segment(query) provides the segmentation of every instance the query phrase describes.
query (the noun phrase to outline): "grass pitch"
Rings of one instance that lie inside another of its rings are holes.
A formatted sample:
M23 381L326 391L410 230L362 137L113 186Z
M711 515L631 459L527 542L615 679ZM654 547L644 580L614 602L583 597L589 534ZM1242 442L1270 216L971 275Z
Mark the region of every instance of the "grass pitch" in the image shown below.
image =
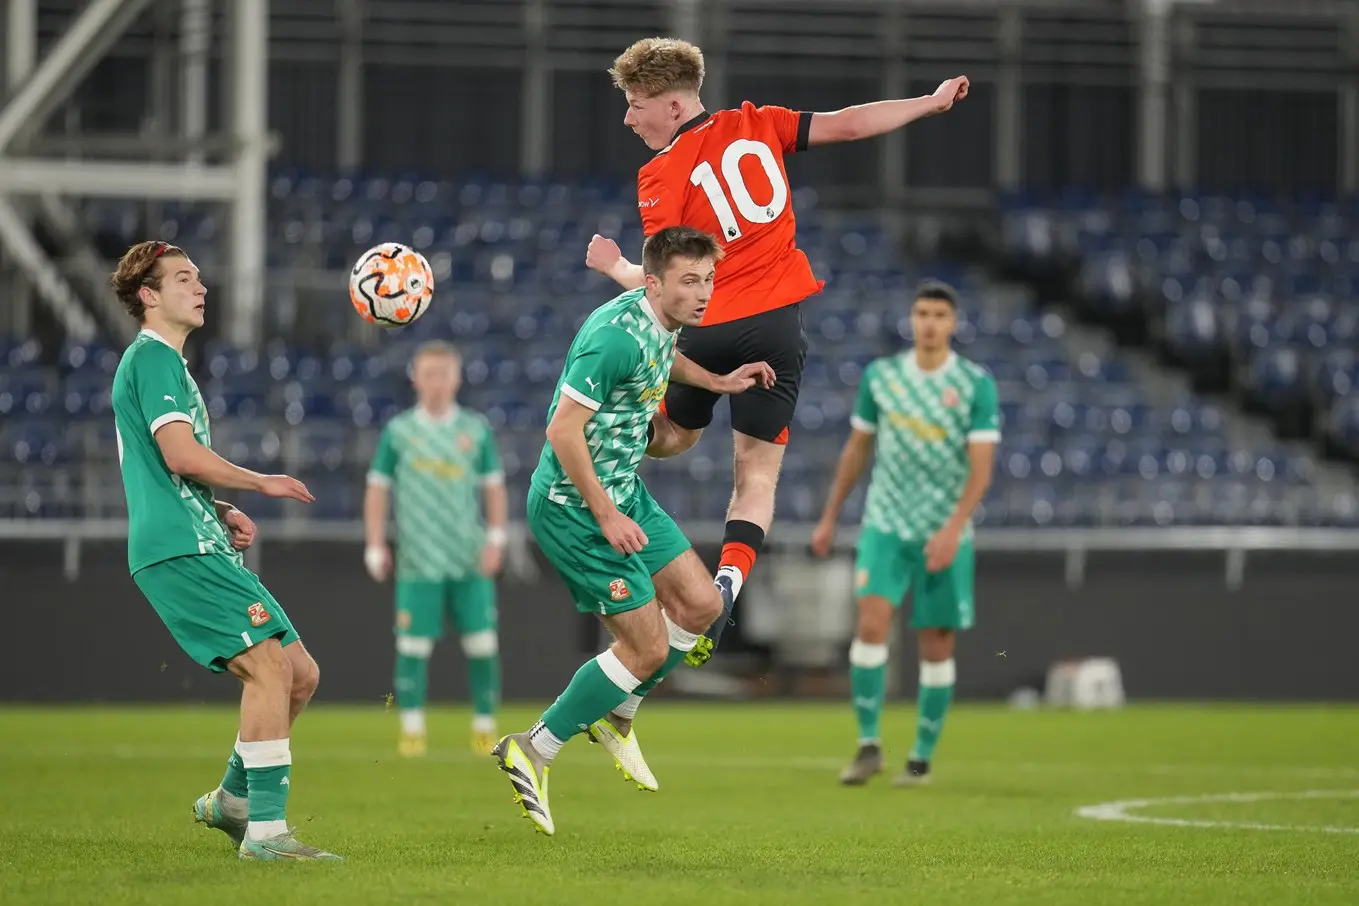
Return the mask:
M290 817L303 839L346 856L345 864L239 864L224 834L192 825L190 804L219 780L234 732L234 711L220 708L16 708L0 710L0 904L349 904L470 903L779 904L1196 904L1359 904L1359 709L1342 707L1141 706L1114 713L1020 713L993 707L958 707L950 715L930 788L897 790L889 785L914 736L911 706L894 706L883 721L890 772L864 788L840 788L835 777L855 747L849 705L681 705L659 702L642 708L639 735L662 789L655 795L624 782L605 753L579 737L567 746L551 774L551 801L558 830L553 839L531 833L493 761L468 752L467 713L452 709L430 712L431 757L417 762L395 756L396 716L375 708L314 706L296 727ZM506 729L525 728L539 709L514 706L502 718Z

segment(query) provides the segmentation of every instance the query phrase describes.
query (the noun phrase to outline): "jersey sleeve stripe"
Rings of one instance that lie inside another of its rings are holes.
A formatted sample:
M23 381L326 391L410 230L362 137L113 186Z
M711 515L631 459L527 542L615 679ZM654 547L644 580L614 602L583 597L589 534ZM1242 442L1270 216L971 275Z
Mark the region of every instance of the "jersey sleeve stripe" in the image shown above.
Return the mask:
M392 477L381 472L370 470L367 474L366 481L369 486L388 488L393 484Z
M603 404L594 400L564 382L561 388L563 394L583 406L593 411L598 411Z
M1001 438L1001 431L993 429L979 430L970 432L967 436L968 442L981 442L998 443Z
M809 146L810 131L812 118L815 115L809 111L804 111L799 114L799 118L795 148L795 151L799 152L806 151Z
M874 434L877 428L876 424L869 422L857 415L851 415L850 422L852 428L863 433Z
M503 471L496 471L480 476L479 479L480 483L484 486L503 484L505 479Z
M179 412L170 412L160 416L151 422L149 429L152 435L167 424L179 421L192 425L192 420L187 414Z

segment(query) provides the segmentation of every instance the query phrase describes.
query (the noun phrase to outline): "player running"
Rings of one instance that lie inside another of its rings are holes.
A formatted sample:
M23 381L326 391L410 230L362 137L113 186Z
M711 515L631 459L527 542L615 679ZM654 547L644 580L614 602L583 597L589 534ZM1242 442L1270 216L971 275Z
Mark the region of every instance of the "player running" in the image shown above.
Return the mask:
M911 628L917 630L920 661L917 736L906 764L894 783L900 786L928 782L931 760L953 695L956 673L954 659L955 635L974 624L974 557L971 515L988 490L1000 431L996 385L987 370L951 351L950 341L956 325L957 294L945 284L926 283L917 290L911 313L915 348L873 361L863 374L847 440L811 548L816 556L826 556L834 543L838 514L874 450L875 458L857 550L855 577L860 620L849 653L852 696L860 730L857 758L841 773L841 783L858 786L883 769L883 755L879 731L890 630L894 613L908 590L913 589Z
M257 528L243 513L215 497L214 488L233 488L310 503L314 499L302 483L285 475L263 475L234 466L211 451L207 408L181 354L189 332L203 325L206 292L197 269L184 251L165 242L145 241L129 248L110 279L118 298L142 328L121 359L111 388L117 446L129 517L128 558L132 577L183 651L211 672L230 672L243 682L238 738L219 787L199 798L193 808L196 820L228 834L242 859L339 859L335 855L297 841L285 820L290 788L290 726L317 690L319 671L280 604L243 563L241 552L251 545Z
M369 471L364 505L365 565L374 581L384 582L394 565L385 534L390 496L395 496L397 525L395 686L402 733L398 750L405 756L423 756L427 750L425 718L429 662L435 643L443 636L446 612L457 630L466 660L473 707L472 749L479 754L489 754L495 742L496 710L501 689L494 576L499 572L506 542L507 494L492 431L485 417L457 406L455 399L461 376L460 355L452 345L433 340L420 346L412 359L412 378L418 405L394 417L384 428ZM485 522L477 500L479 491L484 501Z
M796 112L782 107L743 103L740 108L709 113L698 96L705 74L701 49L680 39L647 38L632 45L617 58L609 73L629 104L624 121L657 155L638 172L638 205L646 235L680 223L717 235L724 250L714 294L700 327L687 327L680 336L679 350L703 368L722 374L749 360L766 360L774 369L778 382L729 401L734 439L734 489L728 513L716 582L724 598L724 611L696 647L688 662L697 667L709 660L772 523L777 479L798 395L807 346L800 303L823 288L795 241L796 224L783 157L811 146L872 138L949 109L969 93L967 77L950 78L930 96L876 102L825 113ZM660 432L647 454L661 459L690 449L710 422L719 394L706 389L674 384L667 391L662 412L673 430ZM587 251L587 265L630 289L643 285L643 268L624 259L614 241L595 235Z
M668 227L649 236L643 248L644 287L624 293L593 312L573 340L549 410L546 443L530 484L526 516L536 541L565 584L580 612L598 614L616 641L607 650L582 666L556 701L528 731L503 737L494 749L501 769L510 775L515 797L537 829L549 835L555 832L548 801L548 767L567 740L582 730L607 747L627 777L646 790L659 788L641 756L630 722L641 699L692 650L699 634L721 611L722 601L710 575L680 530L650 495L636 473L648 443L650 423L672 378L714 393L737 394L755 386L768 386L775 376L767 363L747 364L720 378L675 352L678 329L699 323L711 296L720 247L713 237L688 227Z

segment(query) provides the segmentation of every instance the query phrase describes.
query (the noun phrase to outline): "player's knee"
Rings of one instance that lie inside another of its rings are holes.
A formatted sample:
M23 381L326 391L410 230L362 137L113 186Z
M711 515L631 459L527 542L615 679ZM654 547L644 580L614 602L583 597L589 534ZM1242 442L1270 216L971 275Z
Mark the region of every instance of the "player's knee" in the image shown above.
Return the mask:
M734 495L737 499L772 500L777 486L779 471L779 461L757 456L743 458L738 455L734 470Z
M404 635L398 635L396 639L396 648L397 654L402 656L423 659L431 658L434 648L434 638Z
M636 653L639 670L637 678L643 681L658 671L664 664L668 656L670 644L667 635L659 635L648 638Z
M319 667L315 660L306 652L301 657L292 659L291 697L296 701L305 703L311 700L319 685Z
M470 659L483 659L493 657L498 654L498 633L494 630L483 630L462 636L461 645L465 656Z
M880 599L869 597L860 600L856 638L866 643L885 644L891 627L892 615L890 606Z

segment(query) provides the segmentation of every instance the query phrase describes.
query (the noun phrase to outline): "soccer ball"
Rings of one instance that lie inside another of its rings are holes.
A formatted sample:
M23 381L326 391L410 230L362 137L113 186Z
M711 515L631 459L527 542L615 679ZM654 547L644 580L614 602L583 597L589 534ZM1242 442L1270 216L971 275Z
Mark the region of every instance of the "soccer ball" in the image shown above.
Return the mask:
M408 246L390 242L375 246L362 254L351 271L349 285L351 302L362 318L370 323L386 328L406 326L421 317L429 307L432 300L434 284L431 268L424 256Z

